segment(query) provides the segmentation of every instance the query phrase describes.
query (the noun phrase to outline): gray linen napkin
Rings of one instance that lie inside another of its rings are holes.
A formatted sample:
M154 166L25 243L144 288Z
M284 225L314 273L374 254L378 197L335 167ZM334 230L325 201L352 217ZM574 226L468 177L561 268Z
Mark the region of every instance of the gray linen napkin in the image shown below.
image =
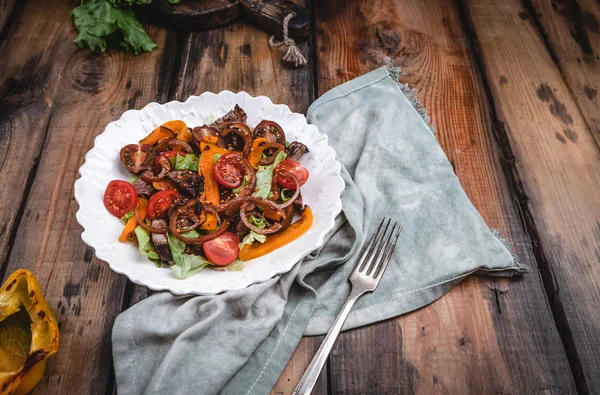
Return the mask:
M175 296L169 293L158 293L127 310L117 318L113 330L113 352L118 394L268 394L278 379L302 335L324 334L328 329L349 292L348 275L354 265L358 249L383 216L390 216L405 224L398 247L378 289L360 299L349 316L344 329L350 329L406 313L433 302L470 274L477 273L500 276L509 276L525 272L527 268L516 261L497 234L489 230L466 196L427 122L426 113L415 100L414 92L398 82L399 70L388 65L334 88L319 98L308 110L308 120L329 136L329 143L337 150L346 187L342 197L343 210L326 245L300 262L288 273L242 290L211 296Z

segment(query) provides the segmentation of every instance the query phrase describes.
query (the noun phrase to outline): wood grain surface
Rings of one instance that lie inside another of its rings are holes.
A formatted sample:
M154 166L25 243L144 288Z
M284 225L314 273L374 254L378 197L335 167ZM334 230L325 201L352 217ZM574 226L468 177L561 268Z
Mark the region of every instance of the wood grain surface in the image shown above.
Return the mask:
M17 2L17 0L0 0L0 35L2 34L7 23L13 12Z
M538 25L541 30L552 59L557 63L565 82L569 89L589 129L592 133L598 144L600 143L600 4L597 0L558 1L554 2L539 0L531 0L531 5L527 12L520 13L520 17L530 20Z
M469 16L493 101L495 115L503 127L498 128L499 138L506 139L506 153L514 157L512 173L529 231L535 244L540 269L553 312L574 374L578 390L582 393L596 393L600 391L600 353L600 319L597 301L600 297L600 269L598 265L600 238L600 152L558 67L546 49L540 33L531 22L519 16L525 10L519 1L494 2L494 1L467 1Z
M74 217L78 207L73 197L73 187L86 152L92 147L95 136L102 132L107 123L117 118L127 109L140 107L151 101L164 101L168 87L165 83L173 58L168 52L156 51L149 55L136 57L123 51L116 51L100 55L81 50L73 44L72 27L66 22L72 9L68 3L57 1L38 4L28 3L23 13L25 23L19 23L13 37L24 36L21 40L12 39L10 68L0 69L16 80L11 85L25 91L12 92L12 96L3 95L4 101L11 100L10 126L11 150L5 158L3 168L14 177L14 188L1 193L14 194L17 186L25 187L31 161L39 161L27 190L28 196L10 254L4 268L9 273L19 268L27 268L36 275L48 301L59 322L61 341L59 353L49 360L44 379L35 392L42 394L82 394L105 393L111 373L111 357L110 334L115 317L120 312L126 280L94 257L94 252L81 242L81 228ZM150 33L160 48L167 48L171 33L151 28ZM2 214L19 210L2 207ZM56 18L47 18L48 13L53 13ZM2 201L13 201L3 196ZM51 20L53 26L45 26Z
M491 124L476 65L469 55L469 48L453 3L444 1L423 3L419 1L371 1L357 2L329 1L318 5L316 10L319 81L319 93L380 66L385 56L391 56L408 74L403 80L416 88L438 131L437 136L466 192L489 226L502 230L504 235L515 244L515 251L522 261L530 265L532 272L518 280L494 280L487 278L471 278L432 305L406 316L342 334L334 350L330 363L330 385L333 393L529 393L542 392L549 389L560 394L574 391L574 386L544 294L527 236L522 229L511 191L498 158L500 154L491 132Z

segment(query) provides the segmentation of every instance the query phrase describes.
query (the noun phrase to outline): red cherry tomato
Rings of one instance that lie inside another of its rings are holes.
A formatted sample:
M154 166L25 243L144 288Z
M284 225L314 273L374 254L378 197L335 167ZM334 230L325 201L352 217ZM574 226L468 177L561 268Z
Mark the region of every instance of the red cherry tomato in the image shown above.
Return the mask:
M129 212L135 209L138 201L138 195L133 185L127 182L119 180L114 180L109 183L104 194L104 204L108 211L113 215L120 218Z
M134 144L130 144L123 147L120 152L120 157L121 161L127 168L131 172L137 174L151 167L155 160L156 154L155 150L151 145L141 144L142 145Z
M240 251L239 246L240 241L236 235L230 232L226 232L220 236L203 244L203 250L208 260L212 263L218 266L226 266L234 262L238 257Z
M293 174L297 177L299 182L301 186L305 184L309 177L309 173L307 169L298 162L294 160L288 159L281 162L276 166L276 170L283 170L289 172ZM292 189L296 189L296 183L292 179L283 176L279 176L277 181L279 185L285 188Z
M236 161L239 157L239 153L232 153L221 156L216 162L214 166L214 174L218 183L224 187L229 188L237 188L242 184L243 180L242 171Z
M160 159L161 157L165 157L169 159L174 157L177 155L184 157L186 156L186 153L182 151L167 151L160 153L157 157L155 163L155 173L158 174L161 172L162 167L160 164Z
M148 217L151 219L159 219L164 218L166 214L169 207L173 205L180 195L177 191L171 190L165 190L156 193L152 195L148 203Z

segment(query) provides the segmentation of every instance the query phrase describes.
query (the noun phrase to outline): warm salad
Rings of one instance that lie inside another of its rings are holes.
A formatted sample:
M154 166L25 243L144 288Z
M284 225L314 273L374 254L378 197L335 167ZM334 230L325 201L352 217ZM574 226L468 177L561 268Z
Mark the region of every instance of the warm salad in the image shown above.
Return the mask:
M283 129L276 122L264 120L253 128L246 124L247 115L237 104L234 109L209 125L198 126L191 129L182 121L174 120L159 126L137 144L125 145L120 152L121 163L134 175L131 182L116 180L109 183L104 194L104 205L110 213L120 218L125 225L119 242L137 242L140 253L160 267L171 267L177 277L185 278L207 267L241 271L244 261L264 255L296 239L311 227L312 213L309 207L302 203L301 186L308 180L309 172L297 160L309 149L298 141L287 143Z

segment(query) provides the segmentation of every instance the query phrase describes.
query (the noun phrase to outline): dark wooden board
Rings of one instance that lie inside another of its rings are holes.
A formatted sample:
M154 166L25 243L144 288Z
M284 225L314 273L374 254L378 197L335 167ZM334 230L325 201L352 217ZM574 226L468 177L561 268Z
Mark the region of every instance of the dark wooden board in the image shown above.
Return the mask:
M3 40L0 44L0 178L6 187L0 189L0 262L3 266L0 271L0 278L5 271L5 261L11 248L14 237L14 225L18 224L23 214L23 202L27 200L29 184L35 176L38 166L39 155L42 151L52 110L52 103L57 87L57 78L67 61L61 54L71 48L71 27L64 23L60 18L69 18L69 11L64 7L54 10L55 2L50 1L39 7L28 4L16 12L15 19L8 30L2 34ZM54 13L56 18L46 18L47 13Z
M149 4L136 7L136 13L143 20L156 25L179 31L200 31L207 30L230 23L237 19L240 13L240 9L238 0L187 0L177 4L172 4L165 0L156 0Z
M0 38L8 20L12 14L18 0L3 0L0 4Z
M402 79L416 88L438 131L437 137L470 199L489 225L502 231L504 236L514 243L516 255L531 267L531 272L517 280L471 277L432 305L399 318L343 333L330 356L329 375L331 392L337 394L378 393L402 394L419 393L572 393L575 388L567 360L548 305L529 239L522 227L514 195L503 171L506 161L494 140L488 106L476 63L470 53L466 34L462 31L458 13L451 1L440 0L423 3L419 1L327 1L316 4L316 18L319 95L337 85L382 65L385 56L390 56L409 74Z
M529 11L519 15L529 20L540 28L553 59L557 63L579 109L596 141L600 146L600 3L596 0L563 1L553 2L538 0L531 0Z
M126 281L125 277L112 272L107 264L96 259L93 251L81 242L81 228L74 217L78 207L73 197L73 186L86 153L93 145L95 136L102 132L107 124L131 108L139 108L152 101L165 101L168 83L175 57L169 50L173 46L175 35L162 29L149 28L149 33L161 49L139 57L119 49L100 55L79 48L72 43L76 33L68 20L73 5L63 1L42 2L28 2L9 39L3 43L11 53L10 62L2 63L1 74L15 80L2 85L11 89L2 95L4 104L9 103L11 112L2 117L3 131L10 131L10 152L4 159L2 179L9 187L2 201L20 203L21 198L13 198L26 187L28 195L24 199L22 215L6 265L6 275L19 268L29 268L37 277L48 301L59 322L61 340L58 353L49 360L44 378L35 392L39 394L103 394L111 385L111 349L110 336L115 317L121 310ZM25 181L35 158L39 163L28 186ZM0 211L4 215L19 210L4 206Z
M600 298L600 266L598 262L600 254L600 151L559 68L544 44L543 37L537 26L522 16L528 13L520 0L498 2L491 0L466 1L467 23L473 29L477 51L481 56L497 126L498 139L503 142L503 151L511 160L508 167L513 179L527 227L530 233L546 290L576 382L579 393L600 393L600 334L598 302Z
M291 1L285 0L239 0L243 18L252 23L261 29L273 34L279 39L283 39L282 26L284 18L290 13L294 14L288 25L288 33L289 37L299 42L307 39L310 34L310 15L306 7Z

